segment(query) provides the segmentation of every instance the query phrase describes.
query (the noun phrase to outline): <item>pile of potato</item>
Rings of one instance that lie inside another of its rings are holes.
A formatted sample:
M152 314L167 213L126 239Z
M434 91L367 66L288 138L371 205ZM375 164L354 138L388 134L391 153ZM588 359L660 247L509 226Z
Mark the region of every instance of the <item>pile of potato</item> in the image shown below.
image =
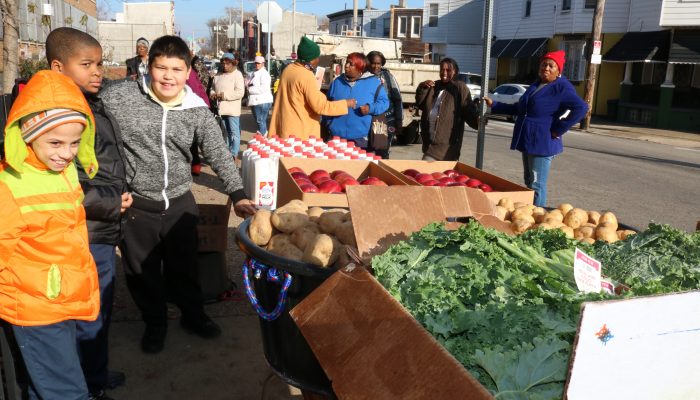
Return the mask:
M567 203L560 204L557 208L550 211L530 204L515 202L508 198L501 198L496 208L497 216L504 221L509 221L514 232L519 234L531 229L539 228L546 229L561 229L569 237L591 244L598 240L605 241L610 243L625 239L628 236L636 233L631 230L619 230L616 216L611 212L586 211L580 208L576 208Z
M324 210L319 207L308 208L303 201L293 200L272 212L265 210L259 210L252 218L248 231L249 236L256 245L266 248L269 252L289 259L309 263L321 267L342 267L348 264L350 260L345 246L357 247L354 234L351 217L349 211L344 209L336 209Z

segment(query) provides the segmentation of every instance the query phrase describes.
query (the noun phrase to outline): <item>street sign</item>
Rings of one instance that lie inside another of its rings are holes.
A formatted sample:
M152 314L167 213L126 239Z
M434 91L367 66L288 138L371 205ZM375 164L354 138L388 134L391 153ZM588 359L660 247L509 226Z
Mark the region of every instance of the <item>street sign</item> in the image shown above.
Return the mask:
M277 27L280 24L273 24L269 25L266 23L261 23L261 30L263 33L267 33L269 32L273 33L275 32Z
M258 21L268 24L272 25L276 25L282 21L283 9L274 1L266 1L257 6L257 17Z
M232 39L242 38L243 36L243 30L242 28L239 24L235 23L233 24L228 26L227 33L227 38Z
M602 42L597 40L596 40L594 41L593 42L593 54L595 55L599 55L601 54L601 50Z

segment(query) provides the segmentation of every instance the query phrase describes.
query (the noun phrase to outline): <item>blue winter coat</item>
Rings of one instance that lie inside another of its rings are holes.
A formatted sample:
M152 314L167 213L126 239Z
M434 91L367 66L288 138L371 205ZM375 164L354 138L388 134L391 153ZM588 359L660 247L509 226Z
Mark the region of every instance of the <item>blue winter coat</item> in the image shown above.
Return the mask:
M506 104L494 102L491 109L494 114L502 114L517 115L511 145L511 149L534 155L545 156L557 155L563 151L561 136L586 115L589 106L579 97L571 83L565 77L560 77L534 94L540 83L539 81L529 86L517 104ZM560 119L569 109L570 113L566 118ZM556 139L552 138L552 133L556 134Z
M340 76L331 83L327 96L329 100L336 100L354 98L357 102L357 108L349 110L347 115L332 117L323 117L323 121L328 127L332 135L351 140L361 138L367 138L373 115L380 115L388 110L389 106L389 100L386 92L379 78L374 75L369 73L365 73L355 81L355 85L351 87L344 74ZM368 115L362 115L360 111L360 106L369 104L370 110ZM379 86L381 88L375 102L375 95Z

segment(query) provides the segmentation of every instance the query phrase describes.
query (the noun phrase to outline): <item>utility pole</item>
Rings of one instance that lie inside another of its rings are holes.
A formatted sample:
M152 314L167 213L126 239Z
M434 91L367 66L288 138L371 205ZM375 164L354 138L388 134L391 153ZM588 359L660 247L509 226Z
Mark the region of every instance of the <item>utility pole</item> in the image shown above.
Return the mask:
M246 36L244 25L244 17L243 0L241 0L241 13L240 18L241 22L242 36L239 46L238 45L239 52L242 52L243 48L243 43L244 39Z
M358 0L353 0L353 9L352 30L352 35L355 36L358 24Z
M589 109L585 117L581 122L581 129L588 131L590 127L590 121L593 108L592 104L600 59L601 39L605 0L597 0L596 6L593 17L592 32L592 39L589 53L590 55L588 60L586 85L584 91L584 101L589 105ZM596 60L593 58L599 58Z
M232 23L231 8L228 8L229 18L229 24L228 29L231 29L232 27ZM227 36L228 46L230 49L231 45L231 39L229 35L227 30ZM234 37L235 35L235 31L236 31L234 26Z

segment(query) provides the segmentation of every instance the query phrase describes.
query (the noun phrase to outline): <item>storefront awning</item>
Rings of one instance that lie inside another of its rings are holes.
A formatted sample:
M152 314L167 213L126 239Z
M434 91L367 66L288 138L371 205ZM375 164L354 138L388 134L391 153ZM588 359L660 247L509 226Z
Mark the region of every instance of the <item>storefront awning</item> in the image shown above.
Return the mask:
M675 30L673 34L673 38L668 59L668 63L681 63L700 64L700 30Z
M603 57L603 61L610 62L667 62L669 52L670 34L670 30L662 31L638 32L627 32Z
M491 50L491 58L524 58L537 57L541 55L546 47L546 44L549 38L532 38L530 39L512 39L496 40L493 44Z

